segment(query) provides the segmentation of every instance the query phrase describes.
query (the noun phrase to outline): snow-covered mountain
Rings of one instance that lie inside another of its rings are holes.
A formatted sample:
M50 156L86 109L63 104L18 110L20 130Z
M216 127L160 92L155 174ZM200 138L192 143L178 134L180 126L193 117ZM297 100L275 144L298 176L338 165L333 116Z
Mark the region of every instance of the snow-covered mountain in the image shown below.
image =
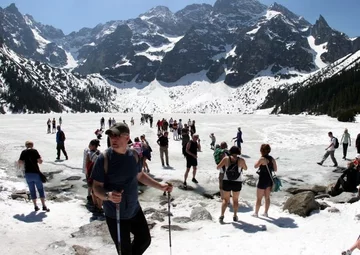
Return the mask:
M251 112L262 104L270 88L294 84L320 73L322 68L329 68L330 63L337 66L336 61L360 50L360 38L348 38L345 34L332 29L322 15L314 25L282 6L276 3L268 7L255 0L217 0L213 6L206 4L192 4L175 13L164 6L156 7L134 19L110 21L92 28L84 28L65 36L61 30L37 22L29 15L22 15L13 4L6 8L0 10L0 34L3 38L5 45L25 58L46 63L53 67L69 69L78 77L99 77L101 84L112 84L121 89L117 96L119 111L161 111L204 112ZM162 95L162 100L157 99L157 95Z
M108 111L117 111L118 107L112 102L116 97L116 89L112 88L101 76L94 74L81 79L66 71L58 68L54 68L46 64L36 61L29 60L18 55L7 47L1 40L0 43L0 113L13 112L48 112L52 111L56 112L69 111L80 112L91 111L95 112Z

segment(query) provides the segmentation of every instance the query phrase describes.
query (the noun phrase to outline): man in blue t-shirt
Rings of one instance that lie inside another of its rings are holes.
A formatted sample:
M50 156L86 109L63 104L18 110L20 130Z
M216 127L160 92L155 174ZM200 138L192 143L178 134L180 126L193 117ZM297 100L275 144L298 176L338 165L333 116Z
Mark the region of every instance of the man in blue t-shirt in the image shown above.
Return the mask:
M118 247L118 243L116 213L116 204L120 204L120 221L121 255L132 254L143 254L150 244L151 240L150 234L146 219L140 206L138 199L138 181L144 184L161 190L165 192L172 192L172 185L158 183L141 170L141 162L136 152L128 148L128 143L130 135L129 127L123 123L117 123L105 132L111 139L111 147L105 152L106 160L102 153L96 162L92 173L93 185L93 189L97 197L103 200L103 206L109 231L119 253ZM133 242L131 242L130 231L134 236Z

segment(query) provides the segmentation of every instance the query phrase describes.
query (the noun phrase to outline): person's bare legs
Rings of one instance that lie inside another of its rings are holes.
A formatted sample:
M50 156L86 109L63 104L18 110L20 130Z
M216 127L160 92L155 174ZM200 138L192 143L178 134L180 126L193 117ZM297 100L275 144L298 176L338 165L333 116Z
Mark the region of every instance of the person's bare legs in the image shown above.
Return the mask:
M193 166L193 177L195 180L197 169L197 167L195 166Z
M190 169L191 168L186 168L186 171L184 175L184 184L187 180L188 176Z
M273 187L269 187L265 190L264 194L265 192L265 209L264 214L267 215L268 213L268 212L270 205L270 200L271 188Z
M232 196L233 203L234 217L237 217L237 214L239 206L239 200L238 202L239 198L240 192L232 192L233 198Z
M356 249L359 249L360 251L360 239L358 239L355 243L349 250L352 252Z
M223 191L223 196L221 210L221 217L223 217L226 209L230 201L230 192L226 191Z
M262 197L265 195L265 190L261 189L258 188L257 191L257 196L255 208L255 212L254 215L257 216L258 216L258 213L261 206Z

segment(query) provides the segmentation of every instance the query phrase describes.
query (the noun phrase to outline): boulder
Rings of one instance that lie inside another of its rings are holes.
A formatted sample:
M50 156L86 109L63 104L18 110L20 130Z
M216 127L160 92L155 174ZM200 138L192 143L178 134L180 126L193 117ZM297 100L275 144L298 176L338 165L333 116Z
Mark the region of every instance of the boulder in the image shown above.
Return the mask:
M326 186L322 186L316 185L311 187L307 187L291 188L287 189L287 193L288 192L292 194L297 194L303 192L311 191L312 192L316 195L320 194L321 193L325 193L327 189L327 187Z
M344 192L339 195L334 197L332 197L328 200L334 203L353 203L359 200L356 193Z
M164 214L158 211L156 212L154 212L150 217L150 219L156 221L162 222L166 221L164 219Z
M177 225L171 225L171 231L183 231L188 229L184 228L183 228ZM169 226L168 225L165 225L161 226L161 229L165 229L168 230L169 228Z
M287 200L283 208L284 210L288 210L289 212L290 213L298 215L302 217L304 217L309 216L312 211L317 210L320 208L319 204L315 201L315 197L313 192L311 191L307 191L294 195Z
M177 223L186 223L191 222L191 218L187 217L174 217L172 220Z
M76 181L81 179L83 177L77 176L71 176L67 178L60 181Z
M69 184L61 184L59 185L52 186L50 187L45 187L47 186L44 187L45 191L50 192L56 192L61 193L59 192L67 191L73 188L73 185Z
M192 221L207 220L212 220L212 216L211 215L205 208L201 207L195 207L192 211L190 217Z
M340 213L340 210L338 208L334 207L331 207L327 209L328 212L333 213Z
M330 198L331 196L328 194L319 194L321 195L316 195L315 198L316 199Z
M143 209L144 216L145 215L151 214L157 211L156 209L152 208L147 208Z
M77 245L73 245L72 248L74 249L75 253L75 255L89 255L92 250L91 248L88 248Z
M30 193L27 191L15 191L15 192L11 194L11 198L15 200L17 199L24 200L22 199L29 200L30 200Z
M245 184L252 187L256 187L257 183L257 179L252 175L246 175L246 178L244 182L247 183Z
M356 214L358 215L355 215L355 220L360 221L360 214Z

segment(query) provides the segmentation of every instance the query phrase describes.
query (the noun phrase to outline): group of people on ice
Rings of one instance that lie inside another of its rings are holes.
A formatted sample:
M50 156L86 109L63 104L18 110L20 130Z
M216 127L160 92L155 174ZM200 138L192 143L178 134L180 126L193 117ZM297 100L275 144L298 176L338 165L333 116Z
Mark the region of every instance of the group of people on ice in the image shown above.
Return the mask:
M150 244L151 238L145 217L138 200L138 182L158 189L169 195L173 188L172 184L158 182L148 176L150 170L147 164L147 160L151 160L152 149L144 134L131 139L130 128L125 122L109 122L109 127L105 132L108 138L108 148L102 152L99 150L100 139L92 139L84 153L84 171L88 185L88 199L93 205L94 212L105 215L106 222L111 236L119 254L143 254ZM216 143L216 138L214 132L209 135L211 141L210 148L214 150L213 154L216 166L219 171L219 187L222 200L219 222L224 224L225 212L232 196L233 208L233 222L238 220L237 211L238 211L240 191L242 190L242 173L248 169L245 159L241 157L241 146L243 142L241 127L239 127L236 135L232 140L237 144L228 149L227 142ZM186 169L184 175L183 188L186 189L188 176L192 167L192 183L198 183L196 177L198 162L198 153L201 149L199 136L196 132L195 121L190 119L187 123L183 124L181 119L177 120L163 118L157 122L158 143L162 166L170 167L168 151L169 142L168 131L173 132L173 140L182 140L182 152L186 161ZM254 163L254 168L258 169L259 180L257 185L255 209L253 216L258 217L262 199L265 198L265 206L263 216L267 217L270 205L270 194L275 183L274 174L277 170L276 160L270 155L271 149L270 144L262 144L260 148L260 158ZM19 163L25 165L25 175L33 202L35 211L40 210L35 201L37 200L35 186L38 190L44 211L50 211L45 203L45 199L40 172L38 165L42 163L41 155L33 148L33 142L27 141L25 150L20 154ZM68 160L64 145L65 135L58 124L56 139L59 160L61 149ZM328 156L334 157L334 151L338 145L331 132L328 133L332 143L326 148L327 152L320 163L322 164ZM359 177L360 165L360 153L355 160L349 164L349 172L356 173ZM347 255L360 246L358 241L351 248L343 253ZM349 143L350 139L344 134L340 144ZM345 182L340 181L335 186L345 187ZM104 118L102 118L100 130L104 128ZM130 231L134 236L135 244L130 238ZM37 163L31 167L30 160Z
M52 120L49 118L48 117L47 124L47 132L48 134L52 133L56 133L57 127L56 123L56 119L54 117ZM60 116L58 120L58 124L61 128L62 122L62 117Z

